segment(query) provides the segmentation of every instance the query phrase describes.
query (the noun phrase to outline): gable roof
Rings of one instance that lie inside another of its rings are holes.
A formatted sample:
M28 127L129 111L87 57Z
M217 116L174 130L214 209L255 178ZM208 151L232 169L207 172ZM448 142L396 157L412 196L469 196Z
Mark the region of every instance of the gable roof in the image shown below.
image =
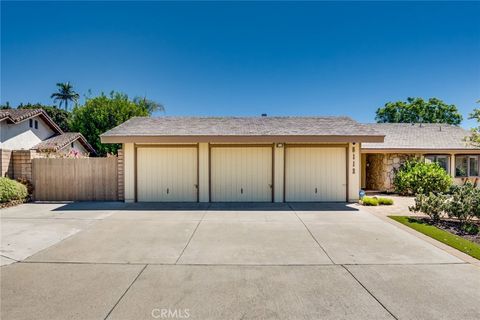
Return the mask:
M95 150L87 141L81 133L68 132L63 134L54 136L48 139L41 142L31 149L45 152L48 151L55 152L60 150L67 146L74 141L78 140L86 150L92 154L96 154Z
M378 123L376 124L366 124L371 128L385 134L385 138L384 143L362 143L362 150L401 150L405 149L418 150L473 150L479 149L463 140L472 134L469 131L457 126L445 124L419 124L397 123Z
M62 134L63 132L59 126L52 120L44 110L40 109L2 109L0 112L0 121L5 120L11 123L15 124L27 120L36 116L40 116L57 134Z
M221 138L233 140L241 138L259 141L275 141L274 137L277 137L279 141L288 142L284 137L290 137L301 141L303 137L308 137L312 140L325 138L336 142L335 137L355 141L372 141L379 142L383 141L383 135L372 128L361 124L347 117L268 117L161 117L157 118L141 117L135 117L101 135L102 143L143 142L148 138L158 141L217 141Z

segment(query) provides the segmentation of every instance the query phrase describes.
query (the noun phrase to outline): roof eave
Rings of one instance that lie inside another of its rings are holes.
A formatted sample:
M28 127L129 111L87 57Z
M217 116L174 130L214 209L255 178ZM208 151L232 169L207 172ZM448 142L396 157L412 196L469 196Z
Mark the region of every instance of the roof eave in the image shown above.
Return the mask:
M362 142L379 143L384 142L384 135L257 135L196 135L187 135L181 136L177 135L167 136L137 135L100 135L101 143L194 143L207 142L214 143L237 142L258 142L281 143L302 143L309 142L313 143L332 142L351 142L364 143Z
M363 148L362 146L361 153L435 153L437 154L441 153L448 154L452 153L461 154L480 154L480 149L472 148Z

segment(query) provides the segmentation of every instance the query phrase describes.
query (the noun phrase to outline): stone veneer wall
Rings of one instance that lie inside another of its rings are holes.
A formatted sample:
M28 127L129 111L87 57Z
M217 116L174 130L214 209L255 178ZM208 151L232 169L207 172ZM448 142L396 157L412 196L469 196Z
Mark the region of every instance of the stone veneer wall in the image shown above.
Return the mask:
M418 156L414 154L402 154L392 153L390 154L367 154L366 160L367 162L367 179L366 183L369 190L377 190L387 192L393 192L394 190L393 182L396 170L408 159Z

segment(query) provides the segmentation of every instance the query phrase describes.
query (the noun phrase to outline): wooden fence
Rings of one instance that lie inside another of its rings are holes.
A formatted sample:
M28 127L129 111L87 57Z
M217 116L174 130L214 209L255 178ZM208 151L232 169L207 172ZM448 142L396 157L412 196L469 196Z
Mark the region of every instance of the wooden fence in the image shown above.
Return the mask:
M113 201L118 200L117 167L117 157L111 157L107 158L81 158L77 159L61 158L48 158L32 159L32 181L34 188L34 200L39 201Z

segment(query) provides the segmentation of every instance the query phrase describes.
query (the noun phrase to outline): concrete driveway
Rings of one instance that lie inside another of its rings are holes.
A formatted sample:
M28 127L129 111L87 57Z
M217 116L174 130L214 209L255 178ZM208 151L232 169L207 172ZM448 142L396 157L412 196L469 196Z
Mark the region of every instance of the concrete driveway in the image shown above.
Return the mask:
M459 259L406 231L380 219L356 205L330 204L167 204L78 203L74 204L28 204L0 211L2 236L1 301L1 319L306 319L478 319L480 312L480 269Z

